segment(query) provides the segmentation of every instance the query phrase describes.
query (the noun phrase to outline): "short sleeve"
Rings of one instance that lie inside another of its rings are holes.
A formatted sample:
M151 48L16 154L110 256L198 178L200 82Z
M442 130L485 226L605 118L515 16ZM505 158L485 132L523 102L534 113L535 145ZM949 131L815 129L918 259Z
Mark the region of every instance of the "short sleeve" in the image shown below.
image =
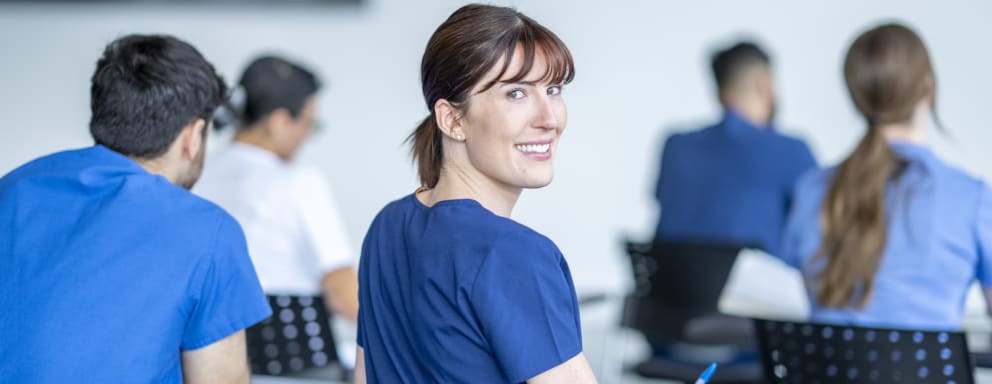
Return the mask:
M801 175L810 170L818 167L818 164L809 146L803 141L799 141L800 153L797 160L798 171L797 175Z
M809 147L805 142L793 138L794 150L790 151L791 155L783 164L786 173L783 175L784 189L786 193L785 204L786 210L790 209L794 201L794 188L800 178L814 169L818 169L818 164Z
M482 265L472 286L471 303L480 323L482 331L501 367L511 382L522 382L559 365L582 352L578 305L569 269L563 257L551 241L535 233L523 231L512 231L497 238Z
M976 276L979 281L984 288L992 288L992 189L987 185L983 183L978 205L976 227L978 265Z
M351 248L338 210L335 204L331 190L323 176L315 170L302 169L296 174L294 189L294 194L301 220L304 240L314 256L315 268L319 269L322 273L353 265Z
M815 224L810 222L811 218L807 215L810 209L817 211L818 204L814 202L814 196L809 195L811 191L806 187L817 172L809 171L791 187L791 203L789 207L787 217L782 232L781 240L777 252L772 253L787 265L796 269L801 269L803 235L807 235L807 231L811 230L809 226Z
M223 216L213 240L213 245L200 267L193 276L191 297L192 308L189 313L181 345L181 350L193 350L209 345L263 320L271 315L271 309L263 292L248 253L244 236L240 227L230 216Z
M669 187L666 177L670 177L668 169L673 165L675 148L678 135L672 135L667 138L663 144L662 153L660 160L658 175L654 194L657 202L663 206L663 196L667 195L666 191Z
M370 235L375 227L375 223L373 223L362 245L362 256L359 261L358 277L359 289L359 305L356 329L356 342L359 347L366 348L366 326L364 325L367 320L367 314L369 305L365 304L370 302L370 299L365 297L370 288L368 288L369 280L368 274L369 268L367 267L369 256L367 251Z

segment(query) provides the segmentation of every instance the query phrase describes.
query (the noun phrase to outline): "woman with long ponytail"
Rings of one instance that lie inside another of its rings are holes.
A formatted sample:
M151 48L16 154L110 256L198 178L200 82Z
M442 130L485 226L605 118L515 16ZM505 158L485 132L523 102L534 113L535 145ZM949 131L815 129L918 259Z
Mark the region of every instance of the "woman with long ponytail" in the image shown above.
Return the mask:
M941 161L927 146L927 129L935 120L936 78L926 47L916 32L900 24L885 24L866 31L857 38L847 52L843 73L852 102L866 121L866 132L851 154L836 167L807 174L796 186L795 203L784 234L781 258L804 274L811 302L811 321L916 329L959 329L967 290L976 278L984 287L992 287L992 190L984 183Z

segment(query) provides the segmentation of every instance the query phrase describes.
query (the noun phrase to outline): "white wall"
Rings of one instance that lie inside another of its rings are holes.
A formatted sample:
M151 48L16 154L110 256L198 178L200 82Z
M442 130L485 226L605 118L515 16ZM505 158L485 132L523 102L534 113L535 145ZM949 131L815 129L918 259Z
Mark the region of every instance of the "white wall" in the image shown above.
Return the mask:
M628 284L626 261L617 243L624 232L645 238L652 230L656 214L650 196L663 128L710 121L717 116L707 66L708 52L742 32L765 42L774 55L785 130L808 138L821 161L833 164L853 146L863 126L846 98L839 67L846 46L860 30L880 20L901 19L916 27L930 46L938 73L940 114L954 141L937 138L938 153L984 178L992 178L992 162L984 148L992 143L992 132L983 113L990 107L992 51L990 47L992 2L872 1L799 2L782 0L736 1L603 1L593 2L521 0L509 2L557 32L575 53L578 77L566 91L571 120L557 160L557 180L548 188L524 193L514 217L553 238L569 258L579 291L622 288ZM115 37L134 32L174 34L195 44L232 82L250 56L273 49L307 61L330 83L319 110L331 129L306 148L303 158L322 167L331 179L356 250L372 217L386 202L415 190L416 178L401 140L426 113L419 87L419 59L430 33L461 1L369 0L365 7L272 9L192 6L156 6L0 5L0 174L32 158L55 150L91 144L87 131L89 78L103 46Z

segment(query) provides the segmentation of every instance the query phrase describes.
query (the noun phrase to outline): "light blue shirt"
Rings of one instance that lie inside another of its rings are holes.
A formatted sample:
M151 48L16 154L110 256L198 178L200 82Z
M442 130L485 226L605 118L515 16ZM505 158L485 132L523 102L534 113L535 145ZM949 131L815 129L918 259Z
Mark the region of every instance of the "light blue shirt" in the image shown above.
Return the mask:
M784 262L800 270L804 277L811 303L810 320L817 322L899 328L944 330L960 328L968 289L976 279L985 287L992 287L992 190L984 183L944 163L925 147L904 143L892 143L891 148L909 163L899 178L890 182L886 196L887 240L871 297L863 311L853 307L842 309L820 307L815 300L816 276L826 263L822 259L811 264L812 257L819 248L821 239L820 211L835 169L808 172L796 186L795 201L783 238L781 257Z

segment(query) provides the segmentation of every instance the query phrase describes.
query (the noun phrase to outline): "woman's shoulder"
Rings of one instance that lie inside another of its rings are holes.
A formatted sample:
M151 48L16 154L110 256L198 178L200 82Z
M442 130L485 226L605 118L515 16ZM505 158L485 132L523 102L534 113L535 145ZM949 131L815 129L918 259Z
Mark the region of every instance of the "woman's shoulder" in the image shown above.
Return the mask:
M828 189L834 174L836 171L836 166L824 168L813 168L803 172L794 184L794 191L797 196L801 197L814 195L818 196L824 193Z
M551 239L546 236L527 226L511 219L504 218L500 218L506 221L504 228L496 239L496 241L507 241L514 242L531 246L550 247L557 248Z
M963 168L933 155L924 165L927 176L939 190L938 195L944 201L953 202L953 205L959 205L963 203L971 210L977 205L981 204L982 196L988 193L989 185L982 179Z
M527 226L510 219L502 218L504 222L488 247L489 251L486 256L487 258L496 257L500 259L502 263L515 264L522 268L539 268L557 266L561 263L563 256L556 244L549 238Z
M473 201L466 201L449 210L453 220L458 221L458 225L465 234L475 234L476 239L489 242L488 248L507 250L511 249L523 252L532 251L557 252L557 248L552 240L528 226L509 218L494 214ZM480 236L487 233L489 236Z
M967 189L971 190L975 192L980 192L989 187L981 178L974 175L968 171L944 160L939 158L935 158L933 163L933 168L935 168L937 175L942 178L941 182L953 183L955 187Z

